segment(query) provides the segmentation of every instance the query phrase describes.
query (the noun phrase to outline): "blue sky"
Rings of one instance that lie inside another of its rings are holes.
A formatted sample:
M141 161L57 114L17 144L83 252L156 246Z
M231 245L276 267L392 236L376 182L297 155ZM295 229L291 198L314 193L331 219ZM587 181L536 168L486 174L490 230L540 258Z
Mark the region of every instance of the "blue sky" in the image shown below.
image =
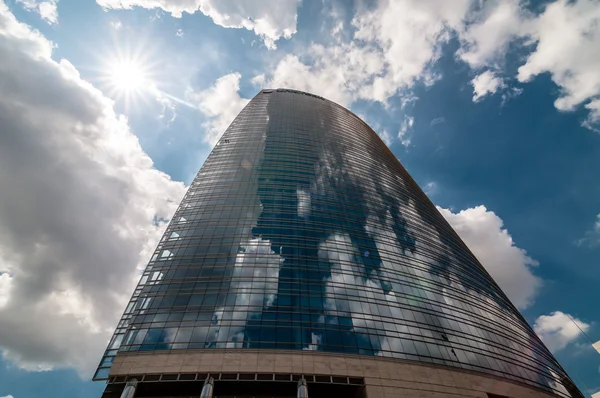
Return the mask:
M165 224L182 195L219 136L243 106L263 87L287 87L313 92L351 108L376 130L532 325L583 391L600 391L600 357L569 317L594 341L600 340L598 303L600 298L600 181L600 1L592 0L565 1L473 0L322 1L100 0L0 0L0 193L0 397L97 397L104 385L88 381L115 324Z

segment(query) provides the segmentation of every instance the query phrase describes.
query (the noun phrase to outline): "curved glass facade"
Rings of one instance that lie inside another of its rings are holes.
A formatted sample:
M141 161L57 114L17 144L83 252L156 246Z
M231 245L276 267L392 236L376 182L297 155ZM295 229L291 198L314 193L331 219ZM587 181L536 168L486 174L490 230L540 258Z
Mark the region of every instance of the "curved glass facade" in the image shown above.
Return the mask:
M577 389L538 337L378 136L359 118L339 105L310 94L281 89L262 91L250 102L227 129L194 180L147 267L99 367L95 379L106 379L113 356L118 352L204 348L244 348L316 350L398 358L482 372L528 384L561 396L579 396Z

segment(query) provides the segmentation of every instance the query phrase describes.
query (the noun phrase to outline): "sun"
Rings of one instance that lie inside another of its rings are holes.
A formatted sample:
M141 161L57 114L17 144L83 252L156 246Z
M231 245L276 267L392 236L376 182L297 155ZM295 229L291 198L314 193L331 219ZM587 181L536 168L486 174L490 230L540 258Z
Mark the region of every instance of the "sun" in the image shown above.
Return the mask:
M109 66L109 76L110 84L114 90L124 93L142 91L149 82L142 65L137 64L130 60L120 60Z
M113 49L105 52L98 65L98 82L102 90L107 96L115 101L118 106L126 112L134 110L144 103L151 103L156 96L157 85L156 78L156 73L158 69L157 60L149 50L143 46L133 48L122 43L119 45L115 45Z
M102 78L104 87L106 88L108 96L118 102L122 102L126 110L129 110L141 101L146 102L150 100L154 96L152 91L155 85L149 64L139 57L127 56L121 56L113 59L105 64Z
M164 109L168 104L178 103L196 110L196 106L165 91L171 86L172 75L165 73L165 58L158 55L153 43L141 37L135 44L125 39L113 41L111 46L90 54L98 61L90 69L95 72L94 83L109 98L114 101L115 110L126 115L138 114L157 103Z

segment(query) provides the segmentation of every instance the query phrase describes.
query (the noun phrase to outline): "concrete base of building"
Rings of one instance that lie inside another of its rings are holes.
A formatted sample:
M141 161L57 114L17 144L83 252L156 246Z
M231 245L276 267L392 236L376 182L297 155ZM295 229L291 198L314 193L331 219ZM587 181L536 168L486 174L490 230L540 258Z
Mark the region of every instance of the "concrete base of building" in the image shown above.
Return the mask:
M135 378L139 381L140 391L135 397L157 397L164 396L161 391L174 390L167 394L175 397L175 390L181 391L181 396L199 396L204 381L209 376L215 379L215 396L242 396L235 389L247 390L252 383L260 387L272 383L280 383L277 389L283 396L294 397L295 385L301 377L307 378L309 397L325 396L333 398L338 396L362 398L456 398L460 397L485 398L548 398L554 395L527 385L481 373L465 371L444 366L426 364L389 358L307 351L232 349L206 349L202 350L138 352L134 354L120 353L115 357L104 398L119 397L127 381Z

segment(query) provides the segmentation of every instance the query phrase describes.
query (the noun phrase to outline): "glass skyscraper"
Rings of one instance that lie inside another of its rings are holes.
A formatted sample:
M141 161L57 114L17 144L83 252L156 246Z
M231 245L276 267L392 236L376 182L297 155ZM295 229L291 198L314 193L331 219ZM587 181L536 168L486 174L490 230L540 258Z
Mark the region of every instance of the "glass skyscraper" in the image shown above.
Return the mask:
M141 278L94 377L108 382L104 397L214 396L219 397L271 396L350 397L581 397L580 392L536 334L374 131L351 111L320 97L291 89L262 90L240 113L219 140L187 192Z

